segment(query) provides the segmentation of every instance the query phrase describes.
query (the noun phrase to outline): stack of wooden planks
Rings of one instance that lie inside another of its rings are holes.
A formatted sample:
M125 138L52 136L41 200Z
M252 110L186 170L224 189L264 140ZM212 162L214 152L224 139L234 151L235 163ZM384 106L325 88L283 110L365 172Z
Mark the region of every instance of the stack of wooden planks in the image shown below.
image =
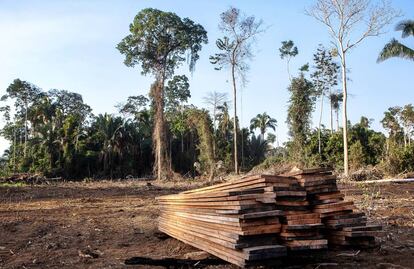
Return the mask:
M303 170L297 169L286 174L297 179L300 185L306 189L312 212L319 214L324 224L324 236L327 238L330 245L337 246L366 247L372 247L376 245L375 236L382 228L380 225L367 225L367 219L364 213L359 213L355 211L355 207L353 201L345 201L345 196L338 188L336 182L336 178L329 169L311 169Z
M242 267L286 255L286 247L278 244L278 235L281 230L280 217L285 213L281 210L276 209L276 194L271 189L272 184L287 186L286 182L279 184L279 179L284 179L276 176L250 176L231 183L224 183L178 194L159 197L157 199L161 207L161 213L159 221L159 229L164 232L182 241Z
M305 188L299 184L299 181L293 177L287 176L283 181L288 182L289 186L283 187L277 186L273 182L272 190L276 195L276 208L284 211L285 215L281 217L282 225L282 229L280 236L282 243L291 251L299 250L320 249L327 248L327 240L323 238L319 230L325 226L322 224L319 214L312 213L310 209L310 204L307 198L307 193Z
M156 197L162 209L159 220L159 229L163 232L186 243L210 253L229 262L242 267L252 265L267 263L287 254L287 249L291 252L300 250L323 249L329 246L375 246L375 233L382 227L373 225L367 225L367 219L364 214L355 212L354 203L344 200L344 194L339 191L336 182L336 178L330 170L317 168L304 170L296 169L282 175L258 175L243 177L236 181L219 184L171 195Z

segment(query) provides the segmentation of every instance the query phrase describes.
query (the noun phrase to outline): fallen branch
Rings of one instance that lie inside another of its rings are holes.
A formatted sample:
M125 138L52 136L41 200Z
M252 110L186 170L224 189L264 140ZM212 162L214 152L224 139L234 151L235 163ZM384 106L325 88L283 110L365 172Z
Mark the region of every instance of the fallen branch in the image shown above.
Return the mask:
M380 183L407 183L414 182L414 178L410 178L408 179L388 179L374 180L362 181L354 182L354 184L363 184Z
M352 253L341 253L336 256L342 256L353 257L357 256L360 252L360 250L356 251L358 252Z

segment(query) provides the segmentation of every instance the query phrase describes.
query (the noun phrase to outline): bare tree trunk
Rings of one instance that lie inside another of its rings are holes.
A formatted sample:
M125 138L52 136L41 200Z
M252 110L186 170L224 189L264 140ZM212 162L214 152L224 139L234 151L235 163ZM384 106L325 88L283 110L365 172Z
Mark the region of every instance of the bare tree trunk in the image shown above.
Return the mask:
M404 138L404 148L408 147L407 146L407 135L405 132L403 136Z
M276 144L277 149L279 147L279 143L277 131L277 127L275 127L275 130Z
M345 176L349 176L349 164L348 149L347 128L347 84L346 63L345 54L342 49L341 54L341 61L342 77L343 99L343 109L342 113L343 117L343 140L344 160L344 172Z
M216 158L216 133L217 125L216 127L217 118L216 114L217 102L214 103L213 112L213 133L212 137L213 149L213 156L215 160Z
M323 113L323 107L324 95L322 92L321 97L321 102L319 122L318 137L318 151L320 155L321 153L321 125Z
M15 174L16 170L16 128L14 125L13 130L13 171Z
M28 106L26 101L25 106L25 123L24 138L25 136L24 143L24 157L26 157L27 145L27 137L28 139L27 130L27 120L28 116L27 114Z
M287 62L287 70L290 82L292 81L292 77L290 71L290 57L288 57Z
M331 134L333 134L333 107L331 99L330 101L329 99L330 103L330 124ZM331 90L330 92L330 97L331 95Z
M337 109L336 112L336 131L339 132L339 109Z
M235 173L237 174L239 173L238 162L238 156L237 137L237 93L235 75L235 67L233 63L232 68L232 72L233 92L233 104L234 114L233 125L234 131L233 129L234 135L234 165Z
M170 159L169 166L169 170L172 171L172 160L171 162L172 158L172 139L170 135L169 140L169 161Z

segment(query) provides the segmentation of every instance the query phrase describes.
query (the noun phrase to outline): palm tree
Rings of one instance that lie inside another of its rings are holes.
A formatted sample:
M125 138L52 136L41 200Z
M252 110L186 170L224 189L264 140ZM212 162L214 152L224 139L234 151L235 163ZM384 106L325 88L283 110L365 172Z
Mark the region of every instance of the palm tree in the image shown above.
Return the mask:
M268 150L268 143L260 136L262 135L256 136L253 134L248 144L249 156L249 162L251 165L255 165L259 164L264 161L266 157L266 153Z
M275 132L277 125L277 120L273 118L272 118L265 112L262 114L257 114L257 116L252 119L251 120L250 130L254 130L258 128L260 129L261 138L264 140L264 136L268 128L273 129Z
M217 107L218 113L217 112L218 125L218 129L223 137L224 138L228 137L229 130L231 129L231 119L230 119L228 103L224 101L223 105Z
M102 148L100 154L100 160L103 166L105 172L109 171L111 179L113 177L114 161L117 157L120 158L122 154L124 135L124 129L125 123L121 117L115 117L110 114L103 114L105 115L99 114L96 118L94 124L94 128L96 128L98 137L100 138L102 144Z
M395 39L393 39L388 43L387 43L380 53L377 62L381 62L388 59L393 57L397 57L412 60L414 60L414 49L408 47L401 43ZM397 31L402 31L402 38L405 38L409 36L414 36L414 20L406 20L400 22L395 29Z

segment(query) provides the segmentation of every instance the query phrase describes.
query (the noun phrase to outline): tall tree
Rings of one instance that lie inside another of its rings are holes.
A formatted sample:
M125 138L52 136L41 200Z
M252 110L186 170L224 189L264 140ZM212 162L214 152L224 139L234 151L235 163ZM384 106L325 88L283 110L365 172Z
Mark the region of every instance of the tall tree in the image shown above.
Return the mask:
M226 37L216 40L216 44L220 52L210 57L211 63L217 66L216 69L229 68L231 72L233 91L233 111L234 115L233 120L234 142L234 169L236 173L239 173L238 161L237 126L237 79L242 85L247 82L246 77L249 68L248 61L252 59L253 55L253 51L252 46L256 39L257 35L263 31L262 26L262 21L257 19L253 16L244 16L238 8L230 7L227 11L223 12L220 16L219 28Z
M405 59L414 60L414 49L408 47L401 43L395 39L392 39L389 43L388 42L380 53L378 60L378 63L393 57L397 57ZM395 29L397 31L402 31L402 38L405 38L409 36L414 36L414 20L406 20L398 23Z
M184 114L184 103L186 103L191 96L188 79L185 75L178 75L169 80L164 90L165 92L165 99L166 117L169 124L170 130L173 134L179 134L181 138L181 152L184 152L184 134L188 127L186 122L186 118ZM172 156L172 149L171 145L172 141L172 134L169 138L170 144L170 149L169 147L170 156Z
M291 40L287 40L289 41L282 41L282 45L279 49L280 55L281 60L286 58L287 70L290 82L292 79L292 77L290 71L290 62L292 58L298 55L298 48L295 46L293 41Z
M38 87L26 81L23 81L19 79L15 79L9 86L6 90L6 94L3 99L11 98L15 100L15 106L19 113L24 119L24 148L23 153L24 151L24 157L26 157L27 151L28 129L28 113L29 107L35 100L40 91Z
M176 68L185 62L187 54L190 72L194 70L195 64L199 57L199 53L203 44L207 44L207 34L204 28L200 25L187 18L182 19L174 13L148 8L140 11L135 17L133 22L130 26L130 34L123 39L116 48L125 56L125 64L132 67L140 63L143 75L150 74L154 75L156 80L151 89L151 96L155 105L155 121L153 134L155 157L154 171L160 180L169 176L168 156L166 153L166 140L164 110L164 87L165 81L173 75Z
M265 112L261 114L257 114L250 122L250 130L253 130L259 128L261 137L264 141L264 136L266 132L267 129L269 128L275 131L276 129L277 124L277 120L273 118L272 118Z
M339 65L334 62L332 53L326 49L320 44L317 51L314 55L314 67L315 71L311 75L316 92L319 97L320 101L320 111L318 131L318 150L320 155L322 151L321 146L321 128L323 112L324 100L324 96L329 96L332 92L332 88L337 85L338 77ZM333 131L333 108L331 103L330 116L330 122L331 134Z
M298 78L293 78L291 84L288 89L291 95L290 97L288 110L287 123L289 127L289 133L292 138L292 153L295 160L303 163L305 155L304 149L307 141L307 137L310 132L311 120L311 116L314 109L315 97L314 89L312 84L304 75L302 71Z
M347 57L351 49L357 46L368 37L377 36L381 35L385 26L389 25L398 14L390 5L388 1L383 0L379 5L372 5L370 0L316 0L316 4L307 10L306 13L325 25L327 28L333 44L335 44L339 56L341 61L341 67L343 98L343 107L342 111L343 115L343 133L344 155L344 172L345 176L349 176L348 153L347 116L347 100L348 96L347 79L347 73L348 69L347 62Z

